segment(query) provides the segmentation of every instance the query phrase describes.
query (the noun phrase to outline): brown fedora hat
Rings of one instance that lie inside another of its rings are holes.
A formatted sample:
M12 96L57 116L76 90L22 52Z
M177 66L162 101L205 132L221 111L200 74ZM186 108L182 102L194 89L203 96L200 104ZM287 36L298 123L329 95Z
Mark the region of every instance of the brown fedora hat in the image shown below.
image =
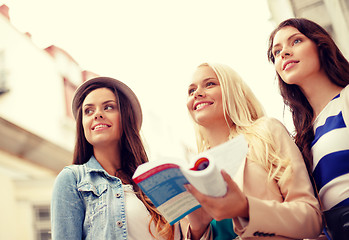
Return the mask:
M142 123L142 113L141 106L136 95L135 94L127 85L120 81L113 78L107 77L95 77L84 82L76 89L72 102L72 110L74 118L76 119L78 106L78 100L81 96L85 89L90 85L94 83L105 83L114 87L119 91L123 93L129 100L131 104L133 112L134 113L137 125L140 130Z

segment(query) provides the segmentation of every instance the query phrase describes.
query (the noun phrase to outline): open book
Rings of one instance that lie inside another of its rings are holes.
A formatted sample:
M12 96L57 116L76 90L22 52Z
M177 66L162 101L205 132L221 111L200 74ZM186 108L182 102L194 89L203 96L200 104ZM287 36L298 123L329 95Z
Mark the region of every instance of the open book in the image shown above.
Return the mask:
M225 196L227 189L226 184L220 172L222 168L233 178L241 164L245 160L248 149L248 145L243 135L240 135L222 144L196 155L189 163L182 160L169 157L164 157L160 160L151 161L143 164L138 167L133 175L133 179L143 191L150 199L167 221L172 225L193 211L201 207L198 201L184 188L184 184L191 184L202 193L208 195L218 197Z

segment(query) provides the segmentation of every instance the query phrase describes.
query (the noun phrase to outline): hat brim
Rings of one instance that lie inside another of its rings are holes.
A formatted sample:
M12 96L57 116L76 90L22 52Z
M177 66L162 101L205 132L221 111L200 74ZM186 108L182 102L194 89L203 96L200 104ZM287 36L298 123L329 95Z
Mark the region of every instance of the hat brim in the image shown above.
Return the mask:
M142 123L142 112L140 103L138 100L137 96L135 94L127 85L120 81L116 79L108 77L97 77L85 81L76 89L72 102L72 112L75 119L76 119L78 107L78 100L81 96L85 89L90 85L94 83L105 83L114 87L119 91L123 93L129 100L131 104L135 117L137 125L140 130Z

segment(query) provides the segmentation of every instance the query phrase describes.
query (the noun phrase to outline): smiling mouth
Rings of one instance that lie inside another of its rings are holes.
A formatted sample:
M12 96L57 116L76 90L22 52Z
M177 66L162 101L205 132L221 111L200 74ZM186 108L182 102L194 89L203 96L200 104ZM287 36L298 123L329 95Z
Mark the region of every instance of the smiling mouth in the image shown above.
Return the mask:
M286 70L291 67L295 64L296 64L300 61L294 61L287 63L283 68L283 70Z
M108 128L110 126L105 124L104 124L100 124L96 126L91 130L96 130L104 128Z
M205 102L207 103L201 103L196 105L194 109L195 110L199 110L206 106L210 105L213 103L209 103Z

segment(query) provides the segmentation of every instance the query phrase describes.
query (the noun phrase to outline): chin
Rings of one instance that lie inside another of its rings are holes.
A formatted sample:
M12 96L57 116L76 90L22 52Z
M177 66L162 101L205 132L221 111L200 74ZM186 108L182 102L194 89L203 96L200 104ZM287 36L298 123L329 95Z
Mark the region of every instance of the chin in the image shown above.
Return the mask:
M205 127L205 126L209 126L213 124L216 124L214 123L209 119L205 118L195 118L195 122L199 125Z
M286 84L292 85L296 84L294 85L299 85L299 81L298 80L302 77L292 76L287 76L289 77L284 77L282 78L283 82L287 83Z
M105 146L115 142L116 141L108 138L96 138L94 139L93 139L92 143L94 144L91 144L95 146L100 145Z

